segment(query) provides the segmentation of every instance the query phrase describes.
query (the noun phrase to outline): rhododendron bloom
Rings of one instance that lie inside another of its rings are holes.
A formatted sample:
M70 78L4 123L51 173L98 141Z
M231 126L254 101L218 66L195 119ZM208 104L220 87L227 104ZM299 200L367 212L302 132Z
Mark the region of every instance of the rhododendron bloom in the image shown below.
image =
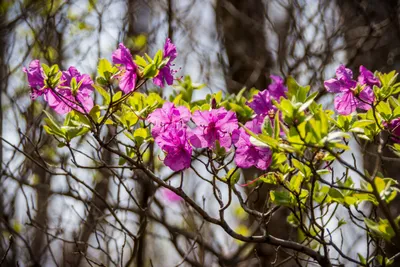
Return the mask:
M272 103L271 98L270 92L268 90L264 90L255 95L254 96L252 101L247 103L248 106L253 109L254 112L259 115L264 115L268 114L269 111L275 108Z
M176 107L173 103L169 102L165 102L162 108L159 108L155 110L148 116L147 120L155 125L152 127L152 133L153 137L157 137L161 132L166 131L169 126L181 123L182 124L187 123L190 119L191 113L187 108L182 106Z
M181 197L172 191L166 188L162 188L161 191L164 198L170 202L173 203L179 202L183 200Z
M93 82L88 74L82 74L74 67L70 67L67 71L63 71L61 78L62 82L55 90L55 92L50 90L47 95L47 101L50 107L54 109L57 113L61 114L65 114L69 112L73 109L83 113L85 112L88 113L92 109L94 104L91 95L93 91ZM77 86L74 88L72 87Z
M119 49L115 50L112 55L112 60L114 64L120 64L120 72L118 76L120 89L126 94L134 90L136 84L137 74L137 66L133 60L130 52L121 42L119 45Z
M164 160L164 164L169 167L174 171L178 171L186 169L190 167L191 161L192 148L189 142L189 134L186 126L175 125L170 127L169 127L167 131L160 133L155 139L155 141L158 145L166 154L166 156Z
M374 76L374 74L363 66L361 65L359 69L360 74L358 77L358 81L360 85L366 85L371 87L375 86L374 85L379 87L381 84L378 78Z
M193 131L193 135L191 136L190 141L193 146L200 148L214 148L217 140L219 142L220 146L229 149L232 143L231 135L234 130L238 128L238 121L235 113L231 111L228 111L222 107L218 109L213 109L209 111L195 111L192 117L192 119L197 126Z
M39 60L33 60L29 65L28 69L24 67L23 70L27 75L29 85L31 88L31 95L30 95L32 100L36 99L37 97L47 93L48 89L48 88L45 87L45 75Z
M270 75L271 80L272 78L272 83L268 86L268 90L271 96L272 97L279 102L281 96L282 97L286 97L287 88L285 85L283 78L282 78L279 76L274 75Z
M390 138L397 143L400 143L400 118L398 118L393 120L387 125L387 126L390 131L394 135Z
M340 65L336 71L336 78L332 78L324 82L324 85L328 92L335 93L340 93L335 97L334 104L335 108L339 114L347 115L353 112L358 108L365 110L369 110L371 106L375 99L372 89L368 86L361 87L357 87L357 82L353 80L353 75L351 70L344 67L344 65ZM363 76L369 74L363 69L361 74L359 80L363 81L367 79L368 81L371 80L370 77ZM357 92L357 88L361 88L361 92Z
M176 46L173 44L169 38L167 38L166 41L164 48L163 54L163 58L169 58L169 59L166 65L160 69L158 74L153 80L154 84L160 87L164 87L166 82L169 86L173 84L173 76L176 72L177 71L171 69L171 66L173 61L177 56Z
M241 168L249 168L253 166L257 167L258 169L265 170L269 167L272 159L272 154L271 150L267 147L260 147L253 145L250 141L250 135L242 128L241 128L234 131L232 139L236 148L235 161L236 165ZM258 117L250 121L245 124L248 129L256 134L261 133L261 128Z
M284 84L284 80L279 76L271 75L272 83L268 87L268 89L261 91L256 95L254 96L252 101L247 103L248 106L253 109L256 114L265 116L272 110L276 110L276 107L273 105L272 100L273 99L279 102L281 97L286 97L285 93L287 92L287 88Z

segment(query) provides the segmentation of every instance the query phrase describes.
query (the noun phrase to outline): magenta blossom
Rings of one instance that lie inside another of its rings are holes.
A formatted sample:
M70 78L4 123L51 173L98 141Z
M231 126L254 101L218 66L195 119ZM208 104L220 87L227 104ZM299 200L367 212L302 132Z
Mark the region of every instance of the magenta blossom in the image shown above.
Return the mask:
M270 79L271 78L273 82L268 86L268 90L270 93L271 97L272 97L279 102L280 98L282 97L286 97L287 88L285 85L283 78L282 78L279 76L274 75L270 75Z
M365 110L369 110L371 106L375 99L374 94L370 86L364 86L360 92L356 92L357 86L357 82L353 80L353 75L351 70L344 67L344 65L340 65L336 71L336 78L332 78L324 82L324 85L328 92L335 93L340 93L335 98L334 102L335 108L339 114L347 115L353 112L358 108ZM370 81L371 77L364 76L369 74L363 69L359 78L362 81L366 80Z
M155 141L158 145L166 154L166 156L164 160L164 164L169 167L174 171L178 171L186 169L190 167L191 161L192 148L189 142L189 134L186 126L181 126L177 124L170 127L168 127L167 131L160 133L155 139Z
M137 76L137 66L134 62L131 54L129 50L121 43L119 45L119 49L115 50L112 55L112 60L114 64L120 64L120 73L118 76L120 89L126 94L131 92L135 88Z
M399 143L400 143L400 118L397 118L393 120L388 124L386 125L390 131L393 135L391 138L394 142Z
M169 86L173 84L173 76L176 72L176 70L172 70L171 67L172 63L177 56L176 46L173 44L169 38L167 38L166 41L164 48L163 54L163 58L169 58L169 59L166 65L160 69L158 75L153 79L153 83L158 86L160 87L164 87L166 82Z
M378 78L374 76L374 74L363 66L361 65L359 69L360 74L358 77L358 83L361 85L365 85L371 87L375 86L373 85L380 87L381 85L381 84Z
M162 188L161 191L161 192L163 196L168 202L175 203L182 201L183 199L178 195L172 191L166 188Z
M271 75L272 83L268 87L268 89L261 91L256 95L254 96L252 101L247 103L248 106L253 109L256 114L259 115L265 116L272 110L276 111L278 109L272 104L272 99L277 100L275 101L280 102L280 98L286 96L287 89L284 84L284 80L279 76Z
M247 102L247 105L251 108L252 108L254 112L258 115L264 115L268 114L269 111L275 109L275 108L272 103L271 99L271 95L269 91L268 90L264 90L255 95L254 95L253 99L251 102Z
M61 79L62 81L60 85L55 89L55 92L50 90L47 95L47 101L50 107L54 109L57 113L61 114L65 114L69 112L73 109L83 113L87 113L92 109L94 104L90 94L93 92L93 82L88 74L80 74L78 70L74 67L70 67L67 71L63 71Z
M259 169L264 170L268 168L271 163L272 158L272 154L271 150L267 147L258 147L254 145L250 142L250 135L242 128L241 128L234 131L232 139L236 148L235 161L237 166L241 168L249 168L254 166ZM247 122L245 125L248 129L256 134L261 133L261 129L258 118L256 118L251 121Z
M197 126L193 131L193 135L191 136L190 141L194 147L203 148L214 148L216 141L219 141L220 146L229 149L232 143L231 135L234 130L238 128L238 121L235 113L231 111L228 111L222 107L218 109L213 109L209 111L195 111L193 115L192 119Z
M173 103L169 102L165 102L162 108L159 108L155 110L148 116L147 120L155 125L152 127L152 133L153 137L157 137L161 132L166 131L169 126L177 124L183 124L187 123L190 119L191 113L187 108L182 106L176 107Z
M48 89L48 88L45 87L45 75L39 60L33 60L29 65L28 69L24 67L23 70L27 75L28 81L31 88L31 95L30 95L32 100L36 99L37 97L47 93Z

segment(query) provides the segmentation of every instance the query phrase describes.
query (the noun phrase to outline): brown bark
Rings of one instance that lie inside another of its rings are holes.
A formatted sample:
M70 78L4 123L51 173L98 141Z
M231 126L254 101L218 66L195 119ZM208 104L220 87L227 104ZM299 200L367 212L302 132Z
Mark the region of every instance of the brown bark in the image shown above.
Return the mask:
M244 87L248 88L255 87L261 90L267 88L268 82L268 74L272 67L272 58L267 48L267 42L265 30L265 9L263 1L259 0L248 1L234 0L219 0L217 3L217 21L220 34L222 36L225 50L229 62L225 72L225 77L228 93L236 93ZM288 210L282 209L276 213L266 227L268 232L280 238L289 239L290 227L286 222L286 218L288 214ZM256 246L256 253L259 260L259 266L272 266L270 262L283 260L286 255L278 251L278 258L276 258L277 251L272 246L264 244L260 244ZM257 193L253 194L249 202L256 210L263 210L269 193L269 188L264 184ZM253 169L248 169L243 171L246 180L252 180L262 174L259 170ZM288 262L285 266L290 266L291 262Z
M232 93L237 92L244 87L250 88L255 87L259 89L264 89L267 84L267 77L272 64L271 56L267 49L267 45L265 31L265 10L263 1L259 0L246 1L238 0L219 0L217 3L217 18L218 28L223 41L229 63L225 75L228 91Z

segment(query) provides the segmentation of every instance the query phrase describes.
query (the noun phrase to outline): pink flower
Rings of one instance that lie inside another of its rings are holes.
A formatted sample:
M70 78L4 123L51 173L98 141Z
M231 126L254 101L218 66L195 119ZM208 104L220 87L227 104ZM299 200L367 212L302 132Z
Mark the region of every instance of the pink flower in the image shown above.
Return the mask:
M252 101L247 103L248 106L253 109L256 114L265 116L272 110L276 110L276 108L273 104L271 100L273 99L280 103L280 97L286 97L285 93L288 91L284 84L284 80L279 76L271 75L272 83L268 87L268 89L261 91L256 95L254 96Z
M69 112L73 109L78 111L82 113L88 113L92 109L94 104L90 94L93 92L93 82L88 74L82 74L74 67L70 67L67 71L63 71L61 78L62 82L55 90L55 92L50 90L47 96L47 101L50 107L54 109L57 113L61 114L65 114ZM77 86L74 88L72 87Z
M190 141L194 147L203 148L207 147L210 148L215 148L215 142L218 141L223 148L229 149L232 143L231 135L234 130L238 128L238 121L234 112L228 111L222 107L218 109L213 109L209 111L195 111L193 115L192 119L197 126L193 131L193 135L190 137Z
M158 75L153 79L153 83L158 86L160 87L164 87L166 82L169 86L173 84L173 76L176 72L177 71L171 69L171 66L173 61L177 56L176 46L173 44L169 38L168 39L167 37L166 42L164 47L163 58L169 58L168 62L164 67L160 69Z
M27 75L28 81L31 88L31 95L30 95L32 100L36 99L37 97L47 93L48 89L48 88L45 87L45 75L39 60L33 60L29 65L28 69L24 67L23 70Z
M286 97L287 88L285 85L283 78L282 78L279 76L274 75L270 75L270 79L271 78L273 82L268 86L268 90L270 93L271 97L272 97L279 102L281 96L282 97Z
M392 120L387 126L392 134L394 135L391 139L397 143L400 143L400 118L395 118L397 119Z
M132 58L130 51L121 43L119 45L119 49L115 50L112 55L112 60L114 64L120 64L120 73L118 76L120 89L126 94L130 92L135 89L136 82L137 76L137 67Z
M254 112L258 115L267 115L270 110L275 109L275 108L272 103L271 99L271 95L269 91L267 90L263 90L256 95L254 96L252 101L247 103L248 106L253 109Z
M360 74L358 77L358 83L361 85L366 85L370 87L373 87L374 85L380 87L381 85L381 84L378 78L375 77L374 74L363 66L361 65L359 69Z
M360 85L365 85L359 93L356 92L357 82L353 80L353 75L350 69L346 69L344 65L340 65L336 71L336 77L328 80L323 83L328 92L335 93L340 93L335 98L334 102L335 108L339 114L347 115L353 112L358 108L365 110L369 110L375 99L373 91L370 86L372 84L377 84L377 80L376 80L371 77L372 73L363 67L360 67L360 75L358 78Z
M259 169L264 170L268 168L271 163L272 157L272 153L270 149L266 147L258 147L254 145L250 142L250 135L243 129L241 128L234 131L232 139L236 148L235 161L236 165L241 168L249 168L253 166ZM261 129L258 117L244 124L247 128L256 134L261 133Z
M172 203L174 203L182 201L183 199L178 195L172 191L166 188L162 188L161 191L162 194L165 199Z
M191 161L192 148L189 142L189 134L185 125L183 126L177 125L171 125L166 131L159 134L155 139L155 141L158 145L166 154L166 156L164 160L164 164L169 167L174 171L178 171L186 169L190 167Z
M148 116L147 120L155 125L152 127L152 133L153 137L157 137L161 132L166 131L169 126L177 124L183 124L187 123L190 119L191 113L187 108L182 106L176 107L173 103L169 102L165 102L163 107L155 110Z

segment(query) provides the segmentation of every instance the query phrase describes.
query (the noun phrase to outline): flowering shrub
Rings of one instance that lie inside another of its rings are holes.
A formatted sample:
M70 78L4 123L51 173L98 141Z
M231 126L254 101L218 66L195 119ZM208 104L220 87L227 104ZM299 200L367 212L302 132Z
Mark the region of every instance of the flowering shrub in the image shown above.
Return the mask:
M315 102L318 92L311 93L310 86L300 86L291 76L286 79L271 74L271 83L266 90L244 89L236 95L209 94L202 100L193 100L193 91L201 89L201 85L192 83L189 77L176 79L172 63L177 56L176 46L167 39L163 50L159 50L152 59L149 55L132 57L129 50L121 43L112 55L112 64L106 59L100 59L98 67L98 75L95 82L86 74L82 74L74 67L61 72L57 65L48 66L35 60L25 69L33 101L42 95L49 107L62 116L55 118L47 111L44 129L72 153L75 138L91 133L99 149L108 151L120 159L119 164L145 173L148 180L163 188L166 198L172 201L183 201L201 215L205 221L218 225L234 238L247 243L267 243L300 253L303 261L308 259L324 266L334 266L346 260L363 266L392 264L394 258L383 250L371 250L355 259L342 253L340 246L332 242L332 237L345 222L341 221L337 227L329 230L328 225L340 206L348 211L350 217L365 234L369 243L378 244L383 241L399 246L400 234L400 218L391 213L390 205L399 190L398 182L383 175L380 169L383 148L387 147L400 156L400 101L396 96L400 91L400 83L396 83L397 73L373 73L361 65L357 81L353 79L353 72L341 64L336 71L336 77L324 82L325 89L334 95L334 112ZM278 239L265 231L244 235L231 228L223 216L235 196L242 208L262 225L268 224L267 218L274 216L277 209L285 207L291 211L287 221L301 233L297 241ZM263 183L275 185L267 194L271 204L266 211L258 211L248 204L239 188L242 169L258 168L259 177L243 177L248 187ZM213 188L215 198L220 205L217 218L208 214L199 203L189 197L182 188L182 184L191 182L196 175ZM377 144L376 160L370 173L345 160L342 155L350 150L349 139L362 140ZM161 178L161 172L170 171L181 175L181 186L174 187ZM167 101L160 96L160 88L174 84L176 90ZM342 177L337 177L332 166L336 161L346 169ZM150 80L154 83L155 91L144 93L140 88ZM381 211L382 216L363 212L369 205ZM105 137L106 126L116 129L111 139ZM158 157L148 158L150 148L155 144ZM228 188L229 196L222 196L221 186ZM360 178L360 184L350 177L350 171ZM94 104L94 90L100 96ZM154 164L158 159L163 164ZM76 163L78 167L86 167Z

